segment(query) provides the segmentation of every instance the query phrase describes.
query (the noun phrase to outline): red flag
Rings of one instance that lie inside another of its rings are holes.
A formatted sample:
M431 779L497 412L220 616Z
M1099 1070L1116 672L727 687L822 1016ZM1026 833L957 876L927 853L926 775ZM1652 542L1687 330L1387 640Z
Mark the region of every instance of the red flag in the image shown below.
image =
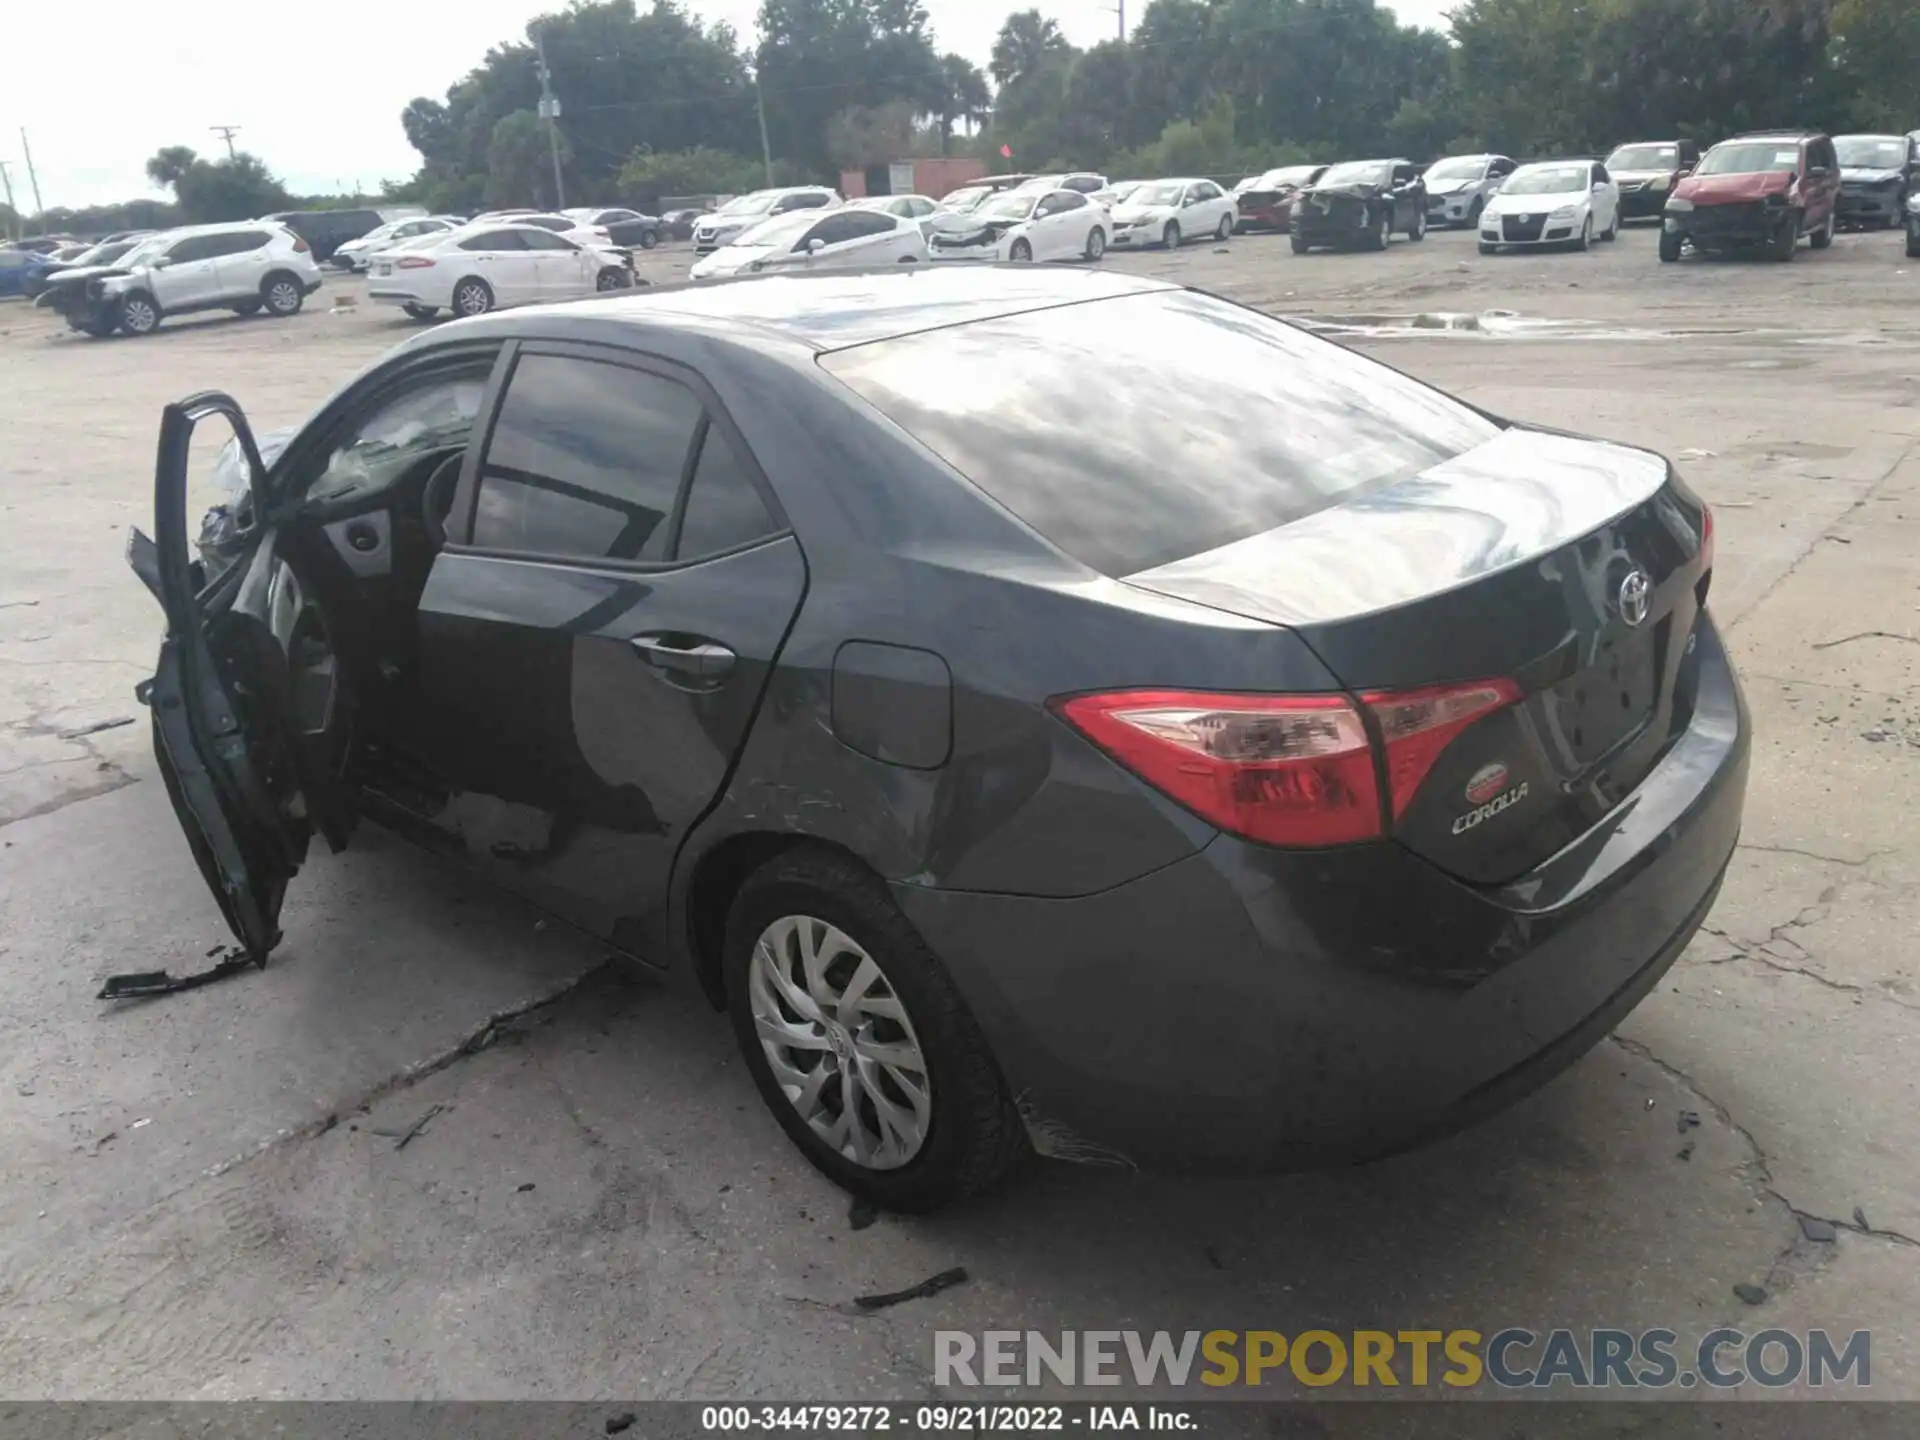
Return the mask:
M1000 149L1000 153L1003 158L1012 159L1013 153L1009 144L1003 144Z

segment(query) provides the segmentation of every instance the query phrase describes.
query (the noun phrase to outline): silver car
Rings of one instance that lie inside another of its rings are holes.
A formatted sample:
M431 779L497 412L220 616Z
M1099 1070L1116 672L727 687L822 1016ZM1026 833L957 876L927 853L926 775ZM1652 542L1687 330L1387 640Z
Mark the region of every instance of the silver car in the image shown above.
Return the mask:
M1428 200L1428 225L1454 228L1476 228L1486 204L1516 168L1516 162L1506 156L1482 154L1446 158L1436 162L1425 171Z

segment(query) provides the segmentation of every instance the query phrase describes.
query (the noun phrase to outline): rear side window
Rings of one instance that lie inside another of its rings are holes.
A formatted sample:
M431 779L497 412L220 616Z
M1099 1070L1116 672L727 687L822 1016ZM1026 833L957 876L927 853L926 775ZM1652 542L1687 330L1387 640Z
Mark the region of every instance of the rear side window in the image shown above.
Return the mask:
M514 250L523 250L527 248L520 231L500 230L480 234L459 242L460 248L467 251L480 252Z
M267 243L270 238L266 231L250 230L211 237L214 243L211 252L214 256L235 255L259 249Z
M1129 575L1261 533L1428 469L1495 437L1499 427L1437 391L1263 314L1190 292L1167 292L1083 303L881 341L823 356L824 367L1065 553L1110 576Z
M517 361L482 462L472 540L482 548L581 559L659 561L667 558L668 523L703 412L697 396L678 382L624 366L564 357L530 355Z
M676 558L695 559L743 546L780 529L769 513L737 451L718 427L709 425L706 429L685 506Z

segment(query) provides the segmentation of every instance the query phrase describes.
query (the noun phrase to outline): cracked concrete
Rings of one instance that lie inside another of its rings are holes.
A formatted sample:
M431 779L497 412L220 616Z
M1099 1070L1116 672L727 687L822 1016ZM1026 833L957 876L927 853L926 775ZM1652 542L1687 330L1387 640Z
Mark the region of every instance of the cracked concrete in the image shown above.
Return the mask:
M1663 449L1718 508L1714 606L1746 676L1756 735L1746 832L1708 929L1613 1040L1511 1113L1429 1149L1353 1172L1202 1184L1035 1162L1002 1192L946 1215L850 1228L845 1199L798 1161L761 1105L717 1016L605 963L601 950L376 830L307 867L285 910L286 943L267 970L168 1000L103 1007L90 997L108 971L198 967L224 933L169 815L130 687L150 669L159 614L120 560L123 533L150 504L151 427L163 402L193 388L233 387L261 429L297 420L347 373L412 329L373 312L170 327L146 343L91 345L22 321L0 344L0 1125L0 1389L7 1397L928 1398L933 1329L1668 1326L1694 1336L1717 1324L1874 1330L1875 1396L1920 1398L1920 1176L1913 936L1920 925L1920 451L1919 331L1874 347L1808 346L1774 368L1740 335L1698 335L1655 346L1390 340L1362 347L1500 412ZM1291 311L1494 305L1573 318L1652 311L1675 329L1788 287L1791 322L1842 333L1882 319L1887 270L1862 236L1795 267L1657 267L1644 231L1601 253L1461 268L1471 236L1297 265L1266 244L1115 261ZM958 1263L970 1283L872 1316L839 1310L853 1295L904 1287ZM1634 1422L1555 1409L1556 1434L1618 1435ZM69 739L62 733L129 713L139 723ZM1821 1434L1871 1434L1850 1410Z

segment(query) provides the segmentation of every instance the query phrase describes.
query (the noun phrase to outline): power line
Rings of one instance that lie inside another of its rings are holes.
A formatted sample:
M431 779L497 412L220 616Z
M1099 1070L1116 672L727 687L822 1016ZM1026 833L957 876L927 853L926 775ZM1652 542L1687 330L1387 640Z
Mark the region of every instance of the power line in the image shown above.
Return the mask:
M209 127L210 131L219 135L226 144L229 160L233 161L236 157L233 137L241 127L229 125L214 125Z

